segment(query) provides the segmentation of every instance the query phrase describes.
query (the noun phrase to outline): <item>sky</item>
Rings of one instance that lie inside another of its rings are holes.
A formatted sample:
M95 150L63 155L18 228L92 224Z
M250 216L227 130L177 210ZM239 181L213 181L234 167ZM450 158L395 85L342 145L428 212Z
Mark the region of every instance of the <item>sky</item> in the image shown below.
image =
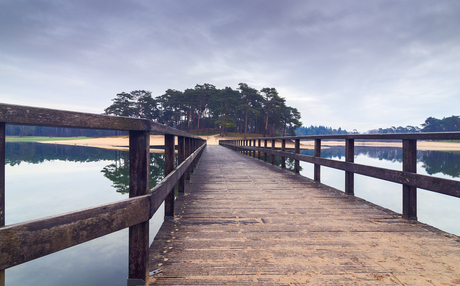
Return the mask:
M227 86L237 89L239 83L245 83L254 88L275 87L288 106L299 109L304 126L319 125L363 132L373 129L395 126L419 126L430 116L438 118L460 115L460 1L456 0L312 0L204 0L106 1L94 0L64 1L22 0L0 0L0 102L5 103L93 113L102 113L117 93L148 89L155 98L169 89L184 90L199 84L210 83L221 89Z

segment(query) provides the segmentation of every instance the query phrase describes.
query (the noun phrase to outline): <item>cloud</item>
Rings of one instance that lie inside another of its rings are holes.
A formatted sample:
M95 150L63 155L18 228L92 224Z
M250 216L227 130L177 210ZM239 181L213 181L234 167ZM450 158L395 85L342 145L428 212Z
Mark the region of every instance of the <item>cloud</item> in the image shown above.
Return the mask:
M207 82L221 88L228 86L236 88L238 83L245 82L256 88L276 87L289 105L297 107L301 111L304 124L323 125L361 131L392 125L420 124L429 116L443 117L458 114L455 108L459 104L460 38L460 2L456 1L301 1L249 0L223 1L219 0L173 1L103 1L0 1L0 97L2 102L52 107L69 106L78 111L101 112L118 92L140 89L151 90L154 95L159 95L169 88L182 90Z

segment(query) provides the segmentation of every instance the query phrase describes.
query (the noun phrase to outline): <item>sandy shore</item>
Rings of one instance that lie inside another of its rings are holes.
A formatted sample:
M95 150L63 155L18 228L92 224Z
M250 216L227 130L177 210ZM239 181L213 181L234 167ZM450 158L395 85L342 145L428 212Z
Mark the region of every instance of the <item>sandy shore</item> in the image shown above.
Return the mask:
M118 137L109 137L89 139L54 141L44 141L40 143L72 145L94 147L107 149L128 150L129 142L128 136L120 136ZM460 143L425 141L417 141L417 149L420 150L447 151L460 151ZM355 146L384 147L402 147L402 143L398 142L355 142ZM217 134L212 136L202 136L203 139L207 140L207 144L212 145L218 145L219 140L234 139L236 138L229 138L221 137ZM150 144L153 146L160 146L164 145L164 138L160 135L151 135L150 140ZM325 148L337 146L343 146L345 145L344 141L322 141L322 148ZM301 144L301 149L313 149L314 145L314 141L303 141ZM286 148L294 148L294 142L290 141L286 141ZM281 141L280 140L275 143L275 147L280 148L281 146ZM267 147L271 148L271 141L269 141ZM151 150L155 152L159 150ZM176 145L177 143L177 136L176 138Z

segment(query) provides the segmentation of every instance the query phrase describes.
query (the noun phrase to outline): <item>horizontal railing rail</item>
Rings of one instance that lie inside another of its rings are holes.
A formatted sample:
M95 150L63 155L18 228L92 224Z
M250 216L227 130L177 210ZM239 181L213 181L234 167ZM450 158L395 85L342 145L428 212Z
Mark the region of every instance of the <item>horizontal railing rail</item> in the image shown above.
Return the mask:
M281 167L285 169L285 158L295 159L295 172L300 173L300 161L314 164L314 180L320 183L320 167L323 166L345 171L345 194L354 196L354 173L396 183L403 184L403 217L412 220L417 220L417 188L423 189L442 194L460 198L460 181L453 180L418 174L416 173L417 145L417 140L460 140L460 132L441 132L437 133L384 134L329 135L258 138L231 140L221 140L218 144L260 159L263 154L263 160L268 161L268 155L271 155L271 163L275 164L276 155L281 157ZM354 152L355 140L379 140L383 141L392 140L401 140L403 152L403 166L401 171L354 163ZM321 158L321 140L345 140L345 162L329 159ZM300 140L314 140L314 157L300 154ZM294 152L287 152L286 142L294 142ZM276 150L276 141L281 141L281 150ZM268 149L268 142L272 145Z
M82 113L23 106L0 104L0 273L0 286L5 284L4 269L38 258L129 227L129 271L128 284L138 285L147 281L149 268L148 247L148 221L165 201L165 218L174 218L174 189L177 183L179 195L184 193L185 180L190 178L190 171L196 164L206 145L205 140L187 133L149 120ZM5 226L5 128L6 124L116 130L129 131L129 199L32 221ZM149 191L149 164L150 134L162 134L165 138L165 178ZM175 136L178 136L178 166L174 167Z

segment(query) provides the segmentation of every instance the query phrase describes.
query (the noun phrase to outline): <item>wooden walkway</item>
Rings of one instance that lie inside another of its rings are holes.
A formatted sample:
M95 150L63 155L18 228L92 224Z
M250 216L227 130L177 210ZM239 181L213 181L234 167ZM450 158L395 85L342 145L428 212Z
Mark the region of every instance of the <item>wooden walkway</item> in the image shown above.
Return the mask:
M162 273L151 277L148 285L410 285L460 285L460 239L419 223L408 223L395 213L354 197L346 197L340 192L290 172L219 146L207 146L190 183L186 184L186 195L177 199L177 224L166 220L150 249L150 270L161 269Z

